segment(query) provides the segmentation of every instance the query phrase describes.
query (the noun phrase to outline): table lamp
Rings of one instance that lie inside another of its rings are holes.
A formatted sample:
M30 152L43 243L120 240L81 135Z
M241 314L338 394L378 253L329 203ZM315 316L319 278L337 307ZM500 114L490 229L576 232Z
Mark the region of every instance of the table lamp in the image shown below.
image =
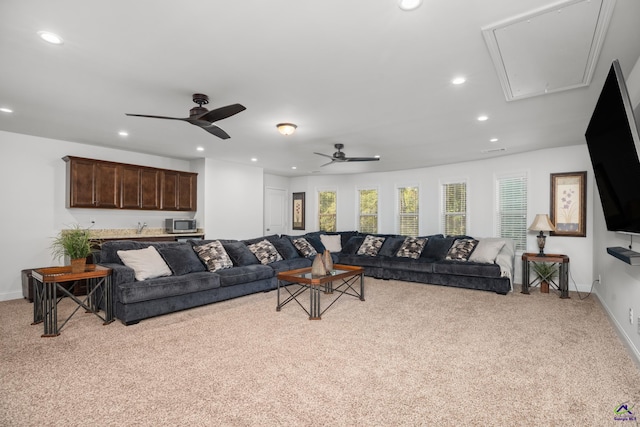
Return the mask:
M555 231L555 227L549 218L548 214L537 214L528 230L533 231L539 231L539 235L537 237L537 241L539 248L539 256L545 256L544 249L546 237L544 234L545 231L549 232L551 231Z

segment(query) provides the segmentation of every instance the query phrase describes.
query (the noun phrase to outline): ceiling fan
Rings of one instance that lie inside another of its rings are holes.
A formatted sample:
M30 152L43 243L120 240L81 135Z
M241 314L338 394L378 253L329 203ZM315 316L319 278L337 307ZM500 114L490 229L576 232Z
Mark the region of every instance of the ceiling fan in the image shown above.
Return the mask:
M325 166L331 164L335 162L353 162L374 161L378 161L381 159L378 157L346 157L345 153L341 151L344 147L344 144L338 143L333 146L338 150L332 155L329 155L321 153L313 152L315 154L326 157L331 159L331 161L320 166Z
M132 114L126 113L127 116L132 116L185 121L197 126L222 139L227 139L231 137L223 130L212 123L227 118L240 112L246 109L242 104L232 104L209 111L201 105L209 103L209 96L202 94L193 94L193 101L199 106L191 108L189 117L185 118L180 118L152 115Z

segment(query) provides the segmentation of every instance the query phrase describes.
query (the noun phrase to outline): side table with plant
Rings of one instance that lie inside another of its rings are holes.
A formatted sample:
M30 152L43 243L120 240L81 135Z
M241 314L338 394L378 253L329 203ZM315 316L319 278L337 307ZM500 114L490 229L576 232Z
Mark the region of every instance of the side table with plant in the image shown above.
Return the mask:
M54 240L51 246L52 254L59 259L68 256L71 261L71 269L74 273L84 271L87 257L92 253L91 248L91 240L89 230L81 228L77 223L70 229L61 230L57 237Z

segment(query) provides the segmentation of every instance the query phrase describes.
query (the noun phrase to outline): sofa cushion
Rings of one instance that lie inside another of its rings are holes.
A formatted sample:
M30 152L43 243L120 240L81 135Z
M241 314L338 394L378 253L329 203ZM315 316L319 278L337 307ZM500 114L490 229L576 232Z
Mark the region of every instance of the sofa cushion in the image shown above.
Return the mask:
M414 259L418 259L420 256L427 242L427 238L411 237L406 237L397 252L396 257L404 257Z
M268 240L264 239L264 240L258 242L250 245L248 245L248 249L254 254L261 264L265 265L277 261L281 261L283 258L272 243Z
M269 240L267 241L272 242L280 238L280 236L276 234L272 234L274 235L268 235L266 236L243 240L243 241L246 245L247 246L260 242L264 240Z
M297 269L310 267L312 265L312 261L308 258L297 257L297 258L286 259L281 261L277 261L269 264L268 266L273 269L277 273Z
M307 239L303 237L293 238L292 242L295 247L302 257L311 257L316 255L317 253L316 249L311 245Z
M359 248L364 240L365 236L364 235L362 236L353 236L347 241L345 245L343 245L341 253L349 255L357 253L356 252Z
M249 249L245 243L241 241L234 241L236 242L223 243L223 246L232 260L235 266L240 266L259 264L259 262L253 253Z
M289 238L285 237L280 237L279 239L272 241L272 243L281 255L283 259L287 260L288 259L299 258L300 256L297 250Z
M505 242L503 239L491 238L482 238L478 239L478 243L475 249L472 253L468 260L472 262L487 263L494 263L498 254L505 244Z
M446 260L463 261L467 261L470 256L474 250L478 242L477 240L464 238L465 239L456 239L455 241L449 250L445 258Z
M377 256L377 255L385 240L385 237L375 236L371 235L367 235L364 240L357 252L357 255Z
M425 247L422 252L421 257L426 258L437 260L443 260L446 256L449 250L455 239L451 237L432 237L429 238Z
M468 276L490 277L497 278L501 277L501 269L497 264L477 263L470 262L448 261L441 261L433 264L433 273L453 275Z
M180 276L160 277L141 282L130 282L118 284L115 289L117 301L122 304L134 303L194 293L220 287L220 279L217 273L211 273L206 271Z
M204 245L194 247L194 250L210 272L215 272L223 269L227 269L233 267L233 263L220 241L214 241Z
M357 266L366 267L382 267L384 262L389 258L385 258L377 256L351 255L344 255L344 254L340 256L339 263L342 264Z
M161 246L156 248L173 273L173 275L182 275L194 272L201 272L207 270L205 266L201 261L190 244L186 243L177 243L173 245Z
M403 237L396 236L394 237L390 237L386 238L379 252L378 251L378 256L384 256L391 257L395 256L398 250L404 241Z
M326 249L321 240L319 236L305 236L306 240L311 244L316 251L318 253L323 254Z
M136 280L141 281L153 278L172 275L172 272L154 246L150 246L144 249L124 250L118 250L117 254L126 266L133 269Z
M270 278L274 276L275 272L270 266L259 264L236 267L229 269L220 270L215 273L220 276L220 285L223 287L233 286Z
M342 248L341 237L339 234L331 235L323 234L320 235L320 239L325 248L331 252L341 252Z

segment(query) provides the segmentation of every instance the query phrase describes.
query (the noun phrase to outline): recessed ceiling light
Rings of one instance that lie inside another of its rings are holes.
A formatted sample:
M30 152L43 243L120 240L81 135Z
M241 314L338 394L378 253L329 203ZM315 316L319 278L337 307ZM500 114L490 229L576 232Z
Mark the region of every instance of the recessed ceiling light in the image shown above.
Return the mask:
M204 147L198 146L196 149L196 150L201 152L204 151Z
M498 138L492 138L491 137L490 142L494 143L498 141Z
M374 158L379 158L382 156L378 155L375 155Z
M1 109L0 107L0 111L6 113L12 113L13 111L12 109L4 107L2 107Z
M38 34L40 38L49 43L57 45L60 45L64 43L64 40L58 35L57 34L46 31L38 31L37 35Z
M461 76L457 77L456 77L451 81L453 85L458 85L462 84L466 82L466 78Z
M124 131L119 131L118 134L123 137L125 137L129 135L128 132Z
M481 115L477 117L477 120L480 121L484 121L488 120L488 116L484 115Z
M291 169L295 170L298 168L296 166L292 166Z
M254 157L255 158L251 158L252 163L253 162L257 162L258 160L258 159Z
M398 5L401 10L408 11L414 10L418 8L421 4L423 0L398 0Z

